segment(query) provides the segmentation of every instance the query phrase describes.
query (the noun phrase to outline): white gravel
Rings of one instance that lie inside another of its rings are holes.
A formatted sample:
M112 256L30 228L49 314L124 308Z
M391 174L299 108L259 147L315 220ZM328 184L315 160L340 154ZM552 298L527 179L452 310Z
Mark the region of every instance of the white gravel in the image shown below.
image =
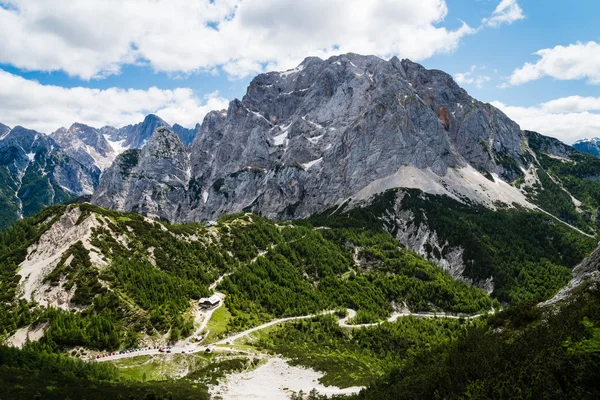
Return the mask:
M251 371L231 374L227 376L223 382L211 388L210 393L215 399L230 400L288 400L292 393L302 391L307 395L314 387L320 394L330 396L336 394L343 394L347 395L359 392L363 387L340 388L333 386L324 386L317 381L324 375L314 370L290 365L283 358L270 358L266 363Z

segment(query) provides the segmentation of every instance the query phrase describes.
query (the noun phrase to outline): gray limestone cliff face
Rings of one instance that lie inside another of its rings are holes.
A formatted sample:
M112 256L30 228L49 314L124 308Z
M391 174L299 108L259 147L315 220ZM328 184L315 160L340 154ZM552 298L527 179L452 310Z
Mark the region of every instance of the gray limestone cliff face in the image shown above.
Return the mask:
M141 181L132 186L161 184L160 208L145 190L121 191L118 164L104 175L94 199L99 205L111 205L109 194L127 199L113 207L125 211L153 210L158 215L174 221L208 220L230 212L251 211L276 219L305 217L349 198L374 181L394 174L404 165L428 170L442 176L450 169L471 166L484 173L494 173L510 182L521 174L519 166L525 165L523 137L518 125L492 106L476 101L455 83L451 76L440 71L430 71L417 64L396 58L386 61L376 57L348 54L327 59L308 58L292 71L263 73L252 80L243 99L232 101L227 110L210 112L204 119L189 150L190 175L186 185L164 185L165 176L136 176ZM139 156L141 164L147 163L144 151ZM166 199L174 199L167 207Z
M572 270L572 278L568 285L562 289L551 299L539 304L542 306L551 306L569 297L570 294L575 290L585 284L594 284L597 286L600 281L600 246Z
M84 124L74 123L69 129L61 128L52 133L51 137L55 140L65 153L72 157L87 167L106 167L112 160L111 156L114 151L100 130L94 128ZM108 160L104 164L102 160Z
M159 127L142 150L136 149L128 150L117 157L112 167L105 172L92 200L96 204L113 209L135 211L143 214L165 218L171 220L176 220L181 209L181 205L185 203L185 196L190 176L191 167L189 161L189 156L184 145L176 134L164 127Z
M464 249L461 245L451 246L448 242L440 239L436 231L431 229L427 221L427 216L425 212L416 219L414 212L403 207L402 201L407 194L401 190L397 190L392 206L387 209L382 217L383 225L386 231L396 238L401 245L419 254L425 258L435 263L454 278L479 287L483 289L490 295L494 289L493 276L477 280L466 276L465 271L468 261L464 255Z
M130 149L117 156L112 166L104 171L100 184L95 190L92 202L105 207L117 210L126 210L133 211L133 204L131 204L132 194L131 188L141 176L137 172L137 168L139 161L141 150L137 149Z
M86 166L63 151L55 140L44 134L18 126L10 130L5 130L0 137L0 168L4 171L3 178L0 182L0 207L4 219L0 223L0 229L7 227L20 217L33 215L46 206L66 201L78 196L92 193L99 180L100 170L92 166Z

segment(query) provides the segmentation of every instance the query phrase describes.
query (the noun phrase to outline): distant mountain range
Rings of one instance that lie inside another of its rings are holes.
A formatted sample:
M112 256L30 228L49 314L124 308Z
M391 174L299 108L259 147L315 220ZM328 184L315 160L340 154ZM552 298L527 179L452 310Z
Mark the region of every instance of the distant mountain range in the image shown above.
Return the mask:
M257 75L242 99L231 101L227 110L212 111L193 130L169 124L152 114L136 125L95 128L77 123L47 135L20 127L0 126L0 231L0 257L0 329L3 342L24 347L23 353L0 346L1 379L22 398L43 397L66 398L61 390L87 384L98 399L117 394L116 387L127 383L115 371L109 381L94 373L97 362L77 363L70 370L66 354L81 360L126 349L173 344L173 353L210 350L234 353L235 359L219 356L199 362L154 350L119 354L132 360L113 364L143 378L136 396L150 388L171 389L174 382L145 377L149 362L182 377L180 388L193 388L195 399L223 368L250 371L257 359L273 354L319 370L331 385L369 385L355 397L363 400L397 398L599 398L597 381L600 343L600 249L596 249L600 227L600 139L582 140L572 146L520 127L492 105L475 100L446 73L405 60L347 54L326 59L307 58L295 69ZM235 364L246 357L232 349L237 336L270 328L244 344L248 364ZM212 295L220 297L222 308L205 313L198 308L199 298ZM62 369L73 382L55 378ZM37 215L15 223L21 216Z
M527 209L541 209L589 234L596 231L594 194L581 192L584 185L574 186L567 170L571 162L589 166L589 175L577 173L577 179L598 180L594 162L557 140L523 130L498 109L474 99L446 73L393 57L388 61L372 56L349 54L323 59L310 57L290 71L262 73L253 79L243 99L231 101L227 110L212 111L193 130L170 124L151 114L143 122L119 128L109 127L95 128L77 123L46 136L20 127L0 126L1 170L5 177L0 185L6 227L18 217L32 214L47 205L87 193L97 205L121 211L133 211L174 222L212 220L227 213L250 211L275 219L302 218L329 210L349 209L371 203L376 197L390 189L411 188L492 209L516 206ZM29 137L34 135L43 146L31 148ZM53 160L38 167L37 160ZM551 163L562 160L559 169ZM35 187L30 183L35 175Z
M155 115L148 115L143 122L119 128L108 126L96 128L75 122L70 128L61 128L49 135L18 126L11 128L0 123L0 229L4 229L12 224L18 218L35 214L45 206L70 200L82 195L91 195L98 184L102 171L111 166L115 158L125 150L142 147L149 139L158 127L168 127L178 134L182 143L191 144L198 129L188 129L176 124L172 126Z
M176 124L172 126L157 116L150 114L140 123L119 128L108 126L97 128L78 123L73 124L69 129L61 128L50 134L64 150L68 154L83 164L89 166L95 166L102 170L111 166L116 156L128 149L136 149L144 146L158 127L167 127L173 130L185 145L190 145L195 137L199 125L194 129L188 129Z
M573 145L574 148L580 151L593 155L593 156L600 157L600 138L595 138L587 139L587 138L576 141Z

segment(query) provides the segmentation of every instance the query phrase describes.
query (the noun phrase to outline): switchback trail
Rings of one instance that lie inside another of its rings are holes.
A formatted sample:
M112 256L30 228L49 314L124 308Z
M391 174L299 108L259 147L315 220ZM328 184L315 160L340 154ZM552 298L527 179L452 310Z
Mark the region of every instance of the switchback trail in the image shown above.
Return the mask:
M233 348L222 346L231 344L235 341L257 331L282 323L298 320L307 319L322 315L329 315L335 313L335 310L324 311L307 315L277 319L269 322L233 335L209 345L201 345L198 343L190 343L192 337L199 335L206 327L212 316L213 312L224 304L225 297L225 293L214 293L221 298L220 305L196 317L204 316L199 326L191 336L184 340L179 342L170 349L171 353L194 353L208 350L213 351L240 351ZM347 309L347 316L338 320L338 325L342 328L353 329L371 327L379 325L385 322L394 322L399 318L411 316L419 318L432 318L473 319L496 312L492 309L489 313L469 315L459 315L443 313L427 313L395 312L386 320L375 323L359 324L348 324L348 321L352 319L356 316L356 311L351 309ZM135 357L141 355L164 355L169 353L159 351L159 349L147 349L143 350L103 357L95 360L100 362ZM225 274L208 287L213 291L223 278L230 274Z
M335 309L303 316L290 317L277 319L250 329L235 334L231 336L209 345L190 344L188 339L181 345L176 345L171 348L171 353L194 353L209 350L213 351L228 351L232 352L241 351L234 348L221 346L230 345L235 341L257 331L282 323L298 320L307 319L322 315L329 315L335 313ZM354 329L371 327L379 325L385 322L393 322L402 317L431 318L472 319L495 313L496 310L492 310L488 313L484 313L469 315L459 315L443 313L416 313L408 312L394 313L386 320L375 323L359 324L347 324L348 321L356 316L356 311L351 309L347 309L347 316L338 320L338 325L343 328ZM100 362L135 357L141 355L164 355L169 353L161 352L157 349L150 349L104 357L96 360ZM206 326L210 318L207 318L202 325Z
M356 316L356 311L351 309L347 309L347 316L338 320L338 325L343 328L362 328L376 326L386 322L394 322L399 318L412 316L418 318L432 318L471 319L478 318L485 315L494 313L496 311L492 309L489 313L468 315L459 315L444 313L415 313L409 312L393 313L387 320L374 323L360 324L349 324L346 322ZM303 316L283 318L275 320L236 334L213 344L215 345L230 344L239 339L252 333L277 324L296 320L312 318L316 316L333 314L336 310L331 310Z

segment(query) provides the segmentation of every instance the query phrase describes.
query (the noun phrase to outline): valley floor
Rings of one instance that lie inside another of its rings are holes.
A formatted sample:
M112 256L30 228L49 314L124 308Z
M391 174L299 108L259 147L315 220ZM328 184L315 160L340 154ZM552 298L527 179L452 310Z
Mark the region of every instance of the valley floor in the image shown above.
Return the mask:
M174 353L190 354L200 352L225 351L242 351L232 347L226 347L231 344L235 346L235 342L254 333L276 325L288 322L313 318L318 316L334 314L337 310L330 310L308 315L277 319L235 334L226 338L210 344L202 344L203 340L197 344L190 342L193 337L203 332L210 321L212 315L222 304L207 312L205 319L201 323L200 328L196 330L194 334L188 338L169 348L169 353L160 350L163 348L149 348L142 350L129 353L109 355L101 358L94 359L95 361L102 362L136 357L142 355L168 355ZM443 313L414 313L409 311L397 312L393 313L386 321L391 323L403 317L430 318L471 319L494 313L496 310L492 310L486 314L462 315ZM379 325L383 322L360 324L352 324L348 323L356 316L356 311L350 309L346 309L346 316L338 320L338 325L342 328L354 329L371 327ZM217 293L223 299L225 294Z
M66 249L38 280L41 285L31 303L18 302L5 318L13 344L21 345L23 354L35 353L42 363L45 357L55 357L93 382L106 381L132 391L158 385L165 394L171 385L187 399L187 392L224 399L255 398L298 398L297 393L315 390L326 396L349 395L380 382L395 370L408 372L430 352L449 348L474 330L485 330L502 303L480 289L454 278L436 265L400 246L396 238L384 231L360 228L369 225L355 215L356 225L318 229L306 222L279 224L248 213L223 218L217 226L161 224L134 214L123 214L87 205L62 206L36 218L43 221L54 215L46 224L24 221L2 242L11 267L2 282L12 297L19 300L24 282L18 272L39 253L44 242L50 246L63 224L73 233L90 227L90 239L59 246ZM570 267L585 254L590 239L559 224L548 224L549 218L541 214L501 214L495 219L458 210L434 228L444 240L458 232L472 245L477 267L502 265L493 284L502 298L526 300L534 296L545 298L570 278ZM57 289L69 294L69 308L35 308L35 302ZM512 230L531 221L545 235L539 244L513 238ZM31 363L13 348L11 367L22 368ZM219 297L217 308L201 309L199 300L212 295ZM546 238L549 234L567 241L548 249ZM488 218L499 229L476 230ZM500 240L477 241L501 229ZM536 251L522 269L519 265L533 247ZM554 249L551 261L538 262L539 253L546 256ZM424 200L411 194L407 201L413 198L419 208ZM568 262L557 264L563 253L569 255ZM510 247L511 255L499 251ZM463 221L459 227L449 222Z
M287 400L292 393L297 393L301 391L306 394L315 389L320 395L348 395L358 393L363 387L350 387L342 389L334 386L325 386L319 382L323 374L308 368L292 366L282 358L273 357L268 359L266 363L251 371L237 372L226 376L224 380L210 389L210 393L217 399L228 400Z
M207 329L215 312L224 305L225 293L216 293L222 300L219 306L207 311L196 311L195 316L198 327L192 335L169 348L169 352L155 348L106 356L95 360L99 362L111 362L127 374L145 374L149 367L162 371L153 378L164 379L179 379L193 373L189 357L209 355L214 357L214 371L218 370L222 363L234 362L243 359L252 361L240 369L224 370L219 376L208 383L210 393L215 398L225 400L250 399L288 399L291 394L302 392L306 394L315 389L320 395L349 395L358 393L364 386L357 385L341 387L323 382L324 373L305 366L295 365L289 360L260 348L255 343L256 335L262 331L269 332L273 329L278 329L293 321L307 320L318 317L339 314L340 310L330 310L308 315L277 319L218 340L212 340ZM352 324L357 312L351 309L345 309L346 315L337 319L337 324L340 328L349 329L371 328L384 322L393 323L404 317L462 319L466 320L480 317L488 314L461 315L442 313L414 313L407 310L393 313L387 320L376 323ZM199 335L204 335L197 343L192 340Z

